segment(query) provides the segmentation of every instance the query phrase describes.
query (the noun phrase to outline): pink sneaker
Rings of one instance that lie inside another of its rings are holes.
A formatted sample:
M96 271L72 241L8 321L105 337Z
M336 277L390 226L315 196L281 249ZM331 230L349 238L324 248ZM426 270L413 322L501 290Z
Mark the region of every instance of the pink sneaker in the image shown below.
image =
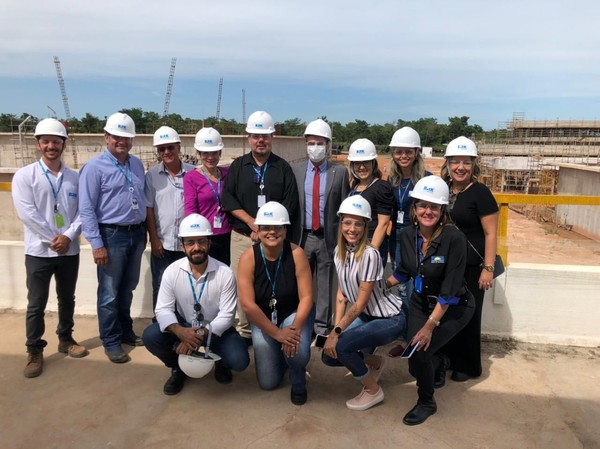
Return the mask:
M380 386L378 390L375 394L370 394L364 387L361 392L358 396L351 399L346 402L347 407L352 410L362 411L366 410L383 401L384 399L384 395L383 391Z

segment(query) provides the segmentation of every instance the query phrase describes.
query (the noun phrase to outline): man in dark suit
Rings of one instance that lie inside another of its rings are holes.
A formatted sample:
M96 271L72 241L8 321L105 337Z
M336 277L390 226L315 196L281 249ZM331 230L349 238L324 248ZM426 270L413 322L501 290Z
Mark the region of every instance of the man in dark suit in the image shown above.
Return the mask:
M299 244L304 249L309 261L313 278L313 295L316 306L316 316L314 330L316 334L327 333L333 326L332 316L335 310L334 302L337 292L337 277L333 259L333 252L337 242L339 218L337 212L341 202L346 198L349 187L347 168L330 162L327 157L331 150L332 133L329 125L321 118L308 124L304 134L306 141L308 160L291 165L298 187L300 202L300 219L293 223L295 236L300 236Z

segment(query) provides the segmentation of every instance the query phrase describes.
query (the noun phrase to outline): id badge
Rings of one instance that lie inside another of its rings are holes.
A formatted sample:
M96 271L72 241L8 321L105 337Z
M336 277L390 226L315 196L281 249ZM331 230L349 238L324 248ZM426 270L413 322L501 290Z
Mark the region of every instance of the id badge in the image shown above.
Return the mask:
M216 215L215 216L213 220L213 228L216 229L220 229L222 226L222 219L220 216Z
M58 228L60 228L64 227L65 224L63 215L59 213L54 213L55 226Z
M266 195L258 195L258 202L257 200L258 206L259 208L266 204Z
M415 291L420 294L422 293L422 278L421 276L417 276L415 279Z
M132 210L137 210L139 209L139 205L137 199L134 197L132 197Z
M397 220L397 224L403 224L404 222L404 211L398 211Z
M277 311L275 308L271 313L271 320L273 324L277 326L278 324L278 316Z

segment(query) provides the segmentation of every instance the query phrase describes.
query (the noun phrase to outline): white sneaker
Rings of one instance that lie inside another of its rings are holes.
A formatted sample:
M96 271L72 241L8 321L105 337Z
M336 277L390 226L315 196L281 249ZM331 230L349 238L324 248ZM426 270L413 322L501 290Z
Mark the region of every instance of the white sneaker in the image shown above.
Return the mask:
M361 392L358 396L351 399L346 402L347 407L351 410L363 411L368 409L381 402L384 400L384 395L383 391L380 386L378 390L375 394L370 394L364 387Z

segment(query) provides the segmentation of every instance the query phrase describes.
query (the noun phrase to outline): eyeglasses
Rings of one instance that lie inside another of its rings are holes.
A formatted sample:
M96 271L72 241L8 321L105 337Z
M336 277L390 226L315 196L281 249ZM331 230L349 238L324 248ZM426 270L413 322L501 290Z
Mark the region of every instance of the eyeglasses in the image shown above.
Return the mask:
M178 145L174 144L169 144L171 145L164 145L157 147L157 151L160 153L167 151L177 151L178 149Z
M352 162L353 167L356 168L363 166L366 168L370 168L372 164L372 161L368 160L370 161L356 161Z
M456 160L451 159L448 162L449 165L455 167L460 166L461 163L464 167L470 167L474 164L473 163L472 161L468 161Z
M259 225L259 230L261 231L268 232L272 231L279 232L283 231L284 227L283 225Z
M49 139L41 138L37 142L41 145L48 145L52 144L56 146L61 146L64 142L64 140L62 139Z
M268 140L272 139L273 135L271 134L250 134L249 137L253 140Z
M191 248L197 245L202 246L207 246L211 240L207 238L200 238L198 239L182 240L182 242L183 246L187 248Z
M129 137L119 136L111 134L107 134L114 140L117 141L122 140L126 141L130 141L134 138Z
M364 228L366 224L364 221L360 221L350 220L346 219L341 222L342 226L346 228L354 227L357 228Z
M399 156L404 155L410 156L414 154L415 154L415 150L411 148L404 148L402 149L397 149L393 150L393 155Z
M419 203L415 203L415 207L420 210L424 210L428 209L432 211L433 212L437 212L441 210L442 206L443 205L437 204L429 203L417 202Z

